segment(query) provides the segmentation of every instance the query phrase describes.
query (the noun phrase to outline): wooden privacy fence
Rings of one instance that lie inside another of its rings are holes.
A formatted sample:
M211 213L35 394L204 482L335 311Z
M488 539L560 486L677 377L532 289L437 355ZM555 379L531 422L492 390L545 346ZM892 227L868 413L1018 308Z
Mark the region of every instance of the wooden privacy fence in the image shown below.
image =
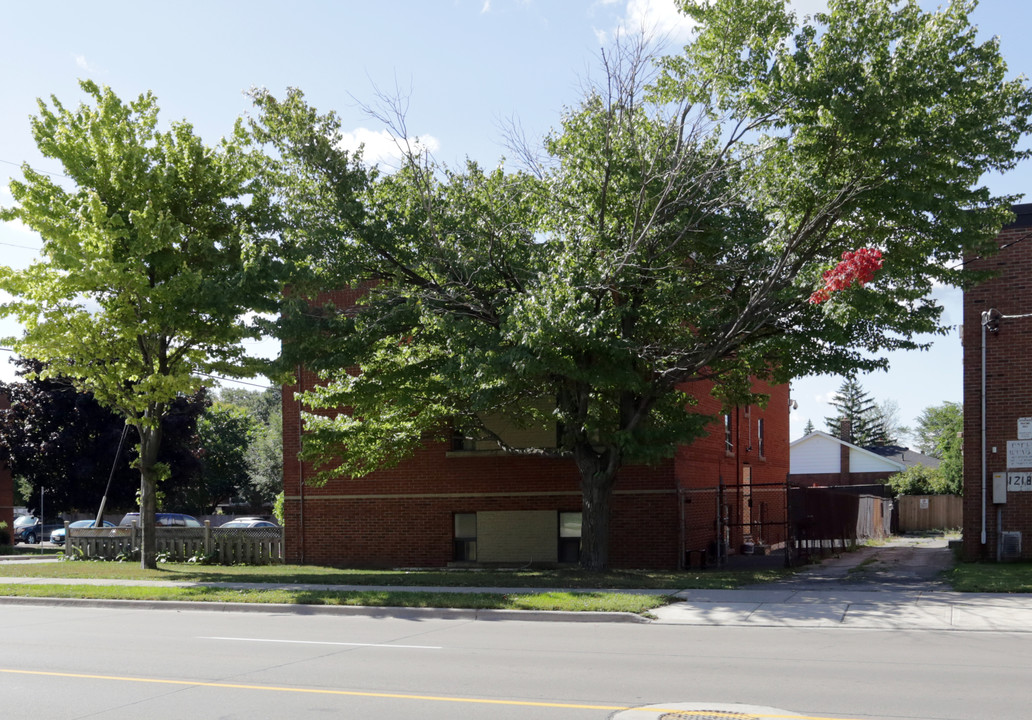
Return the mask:
M218 564L264 564L283 562L284 528L212 528L207 520L202 528L169 527L161 526L155 528L156 553L168 556L169 561L182 562L195 558ZM66 525L65 556L70 557L77 555L87 559L110 560L133 557L141 545L142 531L137 525L99 528L71 528Z
M950 495L935 495L931 496L902 496L897 499L899 514L899 532L905 532L962 527L963 500L960 496Z

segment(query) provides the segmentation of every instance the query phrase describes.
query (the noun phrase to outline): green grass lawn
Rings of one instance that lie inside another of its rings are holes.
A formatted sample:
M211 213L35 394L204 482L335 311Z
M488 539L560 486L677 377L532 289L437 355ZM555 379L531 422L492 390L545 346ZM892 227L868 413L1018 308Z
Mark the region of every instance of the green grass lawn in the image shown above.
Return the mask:
M354 570L315 566L274 565L258 566L209 566L177 563L159 564L157 571L142 570L136 562L109 562L76 561L72 562L40 563L7 562L0 565L0 577L149 579L194 582L228 582L369 585L408 587L505 587L587 589L684 589L688 588L727 589L775 580L789 572L783 569L736 571L717 570L675 571L615 570L604 572L590 572L572 568L503 570L481 569Z
M396 607L627 612L641 614L671 602L670 594L642 594L606 591L617 589L679 590L689 588L734 588L746 584L767 582L786 575L786 570L717 571L713 570L684 572L615 570L597 574L573 568L557 570L532 569L510 570L349 570L326 567L278 565L256 566L203 566L177 563L159 564L158 570L142 570L137 563L75 561L48 563L11 562L0 564L0 576L30 578L160 580L195 583L237 582L263 584L389 586L413 589L334 591L316 587L291 589L232 589L213 587L141 587L123 586L16 584L0 586L0 594L11 596L139 600L162 600ZM563 588L557 592L497 593L419 591L418 587L450 587Z
M965 592L1027 593L1032 592L1032 563L1024 562L1020 563L958 563L943 575L956 591Z
M382 607L482 609L619 612L642 614L670 602L670 596L581 591L517 594L471 593L444 593L413 591L371 591L339 592L320 590L239 590L205 587L172 588L77 585L8 585L0 590L5 596L152 601L186 601L220 603L266 603Z

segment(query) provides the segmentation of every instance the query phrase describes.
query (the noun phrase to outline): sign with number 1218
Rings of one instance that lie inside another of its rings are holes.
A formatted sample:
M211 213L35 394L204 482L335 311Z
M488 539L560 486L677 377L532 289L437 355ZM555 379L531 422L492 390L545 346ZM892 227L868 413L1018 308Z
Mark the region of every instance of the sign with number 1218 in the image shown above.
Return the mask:
M1007 491L1032 491L1032 472L1009 472L1007 480Z

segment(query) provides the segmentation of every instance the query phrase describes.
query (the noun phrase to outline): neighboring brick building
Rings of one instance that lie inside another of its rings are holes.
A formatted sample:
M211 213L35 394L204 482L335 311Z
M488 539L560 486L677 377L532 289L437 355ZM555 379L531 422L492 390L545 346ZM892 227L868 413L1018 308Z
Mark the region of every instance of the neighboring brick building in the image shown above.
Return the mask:
M310 465L298 461L301 433L299 407L293 396L298 386L287 386L283 394L284 481L287 562L341 566L442 566L471 559L481 563L538 563L575 562L579 551L581 497L578 472L572 461L518 457L483 448L456 448L450 443L429 443L396 467L374 472L362 478L334 480L319 488L303 483L313 473ZM784 540L785 480L788 470L788 385L769 387L760 383L756 390L771 394L767 408L740 408L715 423L712 432L689 447L679 447L673 458L655 466L621 468L612 503L609 563L614 567L679 568L689 561L689 553L711 549L721 536L733 553L747 543L774 545ZM719 405L706 395L695 410L719 414ZM311 372L301 372L300 389L310 388L316 379ZM338 304L354 300L341 292Z
M998 235L999 253L993 257L968 260L969 269L995 271L997 276L964 293L963 345L964 349L964 522L963 555L966 560L1016 558L1032 559L1032 467L1032 203L1013 207L1017 219ZM983 316L987 323L983 334Z

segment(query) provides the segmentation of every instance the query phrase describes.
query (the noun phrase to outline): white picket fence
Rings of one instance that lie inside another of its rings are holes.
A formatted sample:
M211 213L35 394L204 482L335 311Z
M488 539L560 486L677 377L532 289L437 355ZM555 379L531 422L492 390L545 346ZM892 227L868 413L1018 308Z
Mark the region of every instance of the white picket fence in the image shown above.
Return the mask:
M284 528L213 528L206 520L203 528L172 527L160 526L155 529L156 552L174 562L185 562L193 558L204 558L215 564L266 564L283 562L284 548ZM142 532L138 526L92 528L71 528L66 524L65 556L71 558L77 555L85 559L110 560L133 557L141 546Z

